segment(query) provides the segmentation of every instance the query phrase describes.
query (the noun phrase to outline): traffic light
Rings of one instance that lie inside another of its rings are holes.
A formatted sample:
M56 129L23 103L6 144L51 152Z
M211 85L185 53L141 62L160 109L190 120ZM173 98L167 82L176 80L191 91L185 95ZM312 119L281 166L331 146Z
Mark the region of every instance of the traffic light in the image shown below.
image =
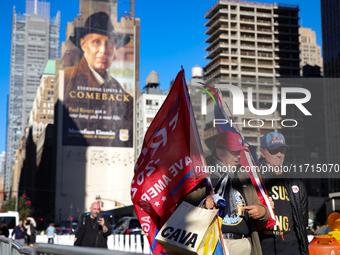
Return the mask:
M2 193L4 194L4 200L7 200L7 193L6 192Z
M24 200L25 206L26 208L30 208L31 204L31 202L27 196L25 196Z

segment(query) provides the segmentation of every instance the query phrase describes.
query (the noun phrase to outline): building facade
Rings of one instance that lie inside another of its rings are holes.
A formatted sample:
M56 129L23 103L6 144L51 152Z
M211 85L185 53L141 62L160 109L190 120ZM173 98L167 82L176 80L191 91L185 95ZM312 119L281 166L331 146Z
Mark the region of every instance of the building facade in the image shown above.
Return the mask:
M6 150L7 155L5 177L5 191L9 193L12 181L12 165L14 161L15 152L18 147L18 143L22 135L24 135L24 129L27 124L30 112L33 106L33 102L36 96L36 91L40 84L40 76L43 72L48 59L57 59L59 52L60 13L58 12L55 18L50 18L50 3L41 1L32 1L26 0L26 13L23 15L16 13L15 7L13 8L12 25L11 52L10 85L9 93Z
M7 152L3 151L0 156L0 177L3 177L4 175L5 170L6 158L6 153Z
M3 203L4 199L5 196L4 191L4 176L6 160L6 153L4 150L0 155L0 207Z
M147 76L146 81L145 92L141 94L141 96L137 99L136 104L136 161L141 152L145 133L150 125L152 121L161 107L168 93L167 91L162 91L159 87L158 89L159 84L159 80L158 75L154 70Z
M139 76L139 28L140 20L134 17L132 1L130 6L131 13L118 16L118 2L114 0L79 0L80 10L75 9L73 22L68 22L66 29L66 39L61 45L61 55L56 64L56 82L58 98L56 104L54 126L56 141L55 210L56 222L64 222L70 219L70 216L77 218L82 212L87 211L94 201L100 201L102 210L110 210L120 205L131 206L130 184L134 174L135 154L135 114L137 87ZM107 77L111 76L115 82L101 86L99 82L92 71L69 78L81 69L76 67L88 67L86 58L79 46L80 37L75 28L96 25L88 21L100 17L104 18L113 29L123 44L113 51L114 56L110 65L106 70ZM80 80L81 86L75 84ZM70 70L76 70L73 74ZM123 106L126 101L127 107ZM89 78L84 81L84 77Z
M324 88L325 112L327 155L327 163L339 163L340 143L340 89L339 85L340 69L340 44L339 46L340 32L339 26L340 20L340 16L338 10L340 4L340 0L321 0L321 13L322 35L324 70ZM330 180L329 188L330 192L336 192L340 191L340 184L339 179L335 178ZM335 79L329 79L331 78L337 78Z
M207 96L205 92L201 89L204 86L200 83L204 83L203 74L203 69L197 65L191 69L191 77L187 84L191 102L193 109L194 114L201 143L203 151L205 154L209 154L210 152L208 148L205 143L204 137L205 121L206 107L205 109L204 107L202 112L203 101L206 101Z
M36 143L42 133L48 124L54 124L54 108L56 95L55 76L56 60L48 60L48 61L41 77L41 81L36 93L36 97L34 101L32 110L30 112L28 126L32 128L33 141Z
M323 59L321 55L321 46L317 45L316 38L316 33L311 28L307 28L299 27L300 41L300 58L301 60L300 65L301 71L301 76L306 76L308 75L303 73L303 67L307 65L314 66L318 66L320 69L320 75L324 74L323 73Z
M254 108L260 110L271 109L273 97L273 87L277 87L279 97L281 85L281 78L300 77L299 38L299 14L299 7L295 5L271 4L242 1L238 2L228 1L217 1L205 14L208 39L205 40L209 45L206 49L207 53L206 58L210 60L206 66L204 75L206 83L218 87L222 84L233 84L242 90L245 99L244 108L244 115L234 116L237 123L246 123L239 125L246 140L259 148L261 138L263 134L274 131L279 131L285 134L286 138L291 144L292 149L289 154L293 156L287 161L295 162L303 157L300 152L303 147L302 118L293 112L287 112L286 119L291 114L300 123L299 127L288 130L283 130L280 123L281 115L277 110L262 117L254 114L249 109L247 99L248 88L252 88L252 103ZM213 117L213 102L208 100L208 110L206 118L206 126L205 135L206 143L209 148L213 147L217 131L212 125ZM232 98L230 91L221 91L232 112L233 111Z

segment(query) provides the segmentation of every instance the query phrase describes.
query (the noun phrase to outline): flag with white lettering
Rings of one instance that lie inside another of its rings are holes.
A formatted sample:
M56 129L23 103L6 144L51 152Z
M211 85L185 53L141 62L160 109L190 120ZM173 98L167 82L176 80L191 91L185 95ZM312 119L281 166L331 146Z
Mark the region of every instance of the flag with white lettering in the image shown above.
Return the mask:
M238 134L242 137L243 143L247 145L247 149L241 152L241 159L240 164L247 169L251 169L254 171L249 171L249 175L253 184L255 187L261 204L265 205L269 209L270 217L267 223L266 228L276 225L276 218L272 208L269 202L267 194L260 177L256 169L257 161L257 156L256 152L245 140L241 132L236 128L231 120L226 113L223 107L222 102L223 97L220 88L217 93L216 90L207 84L203 84L215 92L215 101L216 103L214 111L215 115L215 124L219 133L226 131L230 131Z
M165 251L160 245L154 241L155 237L160 229L173 212L176 205L187 194L202 180L208 176L208 174L200 171L195 172L196 166L199 167L205 166L205 161L189 96L184 75L184 69L178 73L172 88L162 106L158 112L145 135L141 153L137 161L135 168L135 174L131 184L131 198L134 204L136 212L144 231L146 232L153 254L160 254Z

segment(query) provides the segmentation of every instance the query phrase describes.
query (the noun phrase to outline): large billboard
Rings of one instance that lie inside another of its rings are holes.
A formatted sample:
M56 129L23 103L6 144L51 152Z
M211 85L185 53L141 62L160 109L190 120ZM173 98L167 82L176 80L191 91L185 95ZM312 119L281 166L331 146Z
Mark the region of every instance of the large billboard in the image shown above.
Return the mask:
M133 147L133 128L134 62L134 30L128 24L117 23L116 8L116 3L108 1L101 4L104 6L96 5L89 5L88 12L82 13L81 17L74 19L71 33L67 39L68 51L64 59L64 85L63 118L63 145L82 146L127 147Z

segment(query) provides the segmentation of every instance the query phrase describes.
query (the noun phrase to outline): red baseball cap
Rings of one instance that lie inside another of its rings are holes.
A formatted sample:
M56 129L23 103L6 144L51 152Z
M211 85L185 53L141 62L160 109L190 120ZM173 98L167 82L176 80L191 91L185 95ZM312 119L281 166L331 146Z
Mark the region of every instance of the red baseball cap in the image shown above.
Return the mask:
M221 133L220 133L217 138L215 142L215 146L222 146L226 148L231 151L237 151L242 150L246 148L246 146L242 144L242 139L240 135L236 133L234 133L230 131L225 131Z

